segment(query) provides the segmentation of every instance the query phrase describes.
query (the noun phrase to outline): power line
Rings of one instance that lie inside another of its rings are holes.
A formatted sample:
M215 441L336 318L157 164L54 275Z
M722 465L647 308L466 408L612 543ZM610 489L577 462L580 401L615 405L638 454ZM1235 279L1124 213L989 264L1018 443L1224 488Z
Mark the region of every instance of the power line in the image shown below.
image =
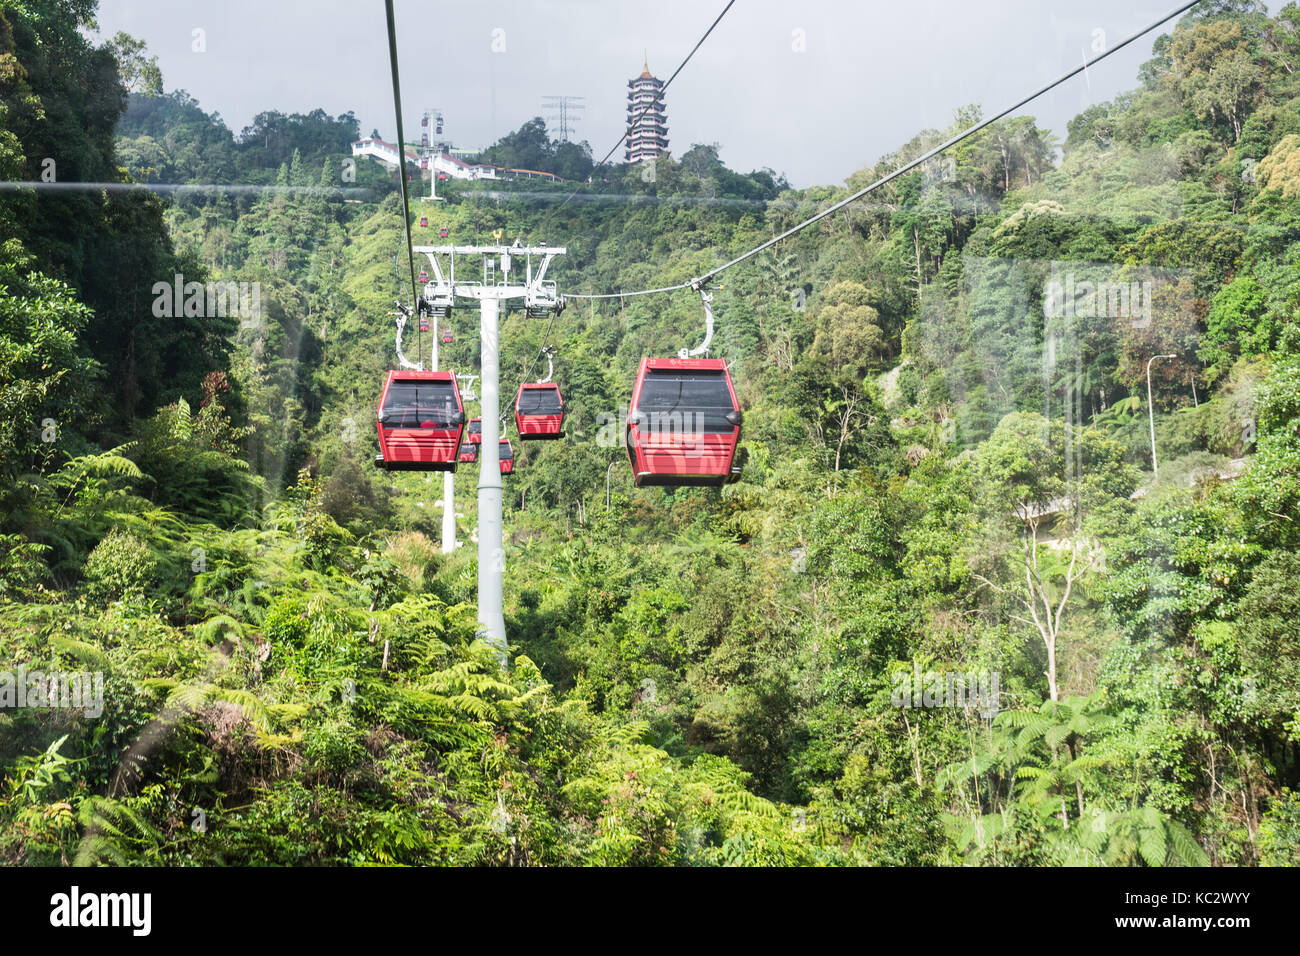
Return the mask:
M863 197L983 129L1012 113L1155 29L1199 4L1203 0L1191 0L1120 42L996 114L975 124L872 183L785 231L726 263L687 282L655 289L595 295L566 294L566 298L583 299L617 298L703 288L720 273L752 257Z
M414 265L414 258L406 174L406 163L400 94L400 87L393 0L385 0L390 61L397 132L398 169L403 208L403 221L413 297L412 304L418 303L419 294Z

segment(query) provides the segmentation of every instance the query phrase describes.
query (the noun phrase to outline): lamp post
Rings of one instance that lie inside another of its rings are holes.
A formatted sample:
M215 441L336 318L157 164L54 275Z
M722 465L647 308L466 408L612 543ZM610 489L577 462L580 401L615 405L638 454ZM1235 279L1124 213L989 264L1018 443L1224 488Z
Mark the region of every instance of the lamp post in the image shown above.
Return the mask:
M1159 354L1151 357L1146 366L1146 374L1148 393L1148 405L1153 471L1153 483L1158 477L1158 469L1154 428L1154 420L1152 398L1152 390L1150 372L1152 362L1158 359L1169 358L1176 358L1174 354Z

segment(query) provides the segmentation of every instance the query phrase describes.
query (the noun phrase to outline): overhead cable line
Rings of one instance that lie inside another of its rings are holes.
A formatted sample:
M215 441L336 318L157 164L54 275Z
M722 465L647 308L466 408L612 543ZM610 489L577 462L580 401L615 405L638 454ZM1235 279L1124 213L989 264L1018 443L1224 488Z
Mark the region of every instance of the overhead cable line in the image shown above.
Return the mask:
M693 282L689 281L684 283L652 289L602 294L587 294L565 293L565 298L584 299L610 299L655 294L671 292L691 288Z
M371 190L360 187L354 188L257 184L218 184L127 182L54 182L19 180L0 180L0 192L32 190L42 192L76 192L81 191L115 193L145 192L167 194L213 193L227 195L259 195L263 194L336 198L354 198L358 201L372 198Z
M413 297L413 305L419 302L419 294L414 263L406 172L406 160L404 142L397 48L393 0L385 0L390 63L397 134L398 169L403 208L403 223L405 231L405 240Z
M608 299L670 292L688 289L700 290L721 273L786 239L861 198L1012 113L1172 19L1198 5L1203 0L1193 0L1181 5L1161 18L1083 63L1038 90L992 116L973 125L872 183L785 231L724 264L684 283L654 289L602 294L588 294L566 293L566 298L581 299Z

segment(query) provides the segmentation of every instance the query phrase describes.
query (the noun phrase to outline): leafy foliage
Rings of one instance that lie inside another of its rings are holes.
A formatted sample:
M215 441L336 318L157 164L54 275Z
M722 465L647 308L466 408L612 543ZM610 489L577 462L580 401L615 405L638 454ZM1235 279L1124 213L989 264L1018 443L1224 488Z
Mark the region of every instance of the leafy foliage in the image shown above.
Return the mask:
M504 316L502 378L524 381L544 343L561 345L554 372L568 402L564 440L520 446L505 492L508 667L477 636L474 548L438 549L442 512L451 509L461 544L475 536L472 480L444 502L436 476L371 469L374 386L387 366L402 228L394 174L361 162L354 193L338 187L356 116L264 112L237 135L183 92L167 92L144 45L123 34L98 47L88 37L93 3L6 4L0 24L0 166L7 179L37 179L40 156L75 156L74 180L274 185L251 196L198 191L162 202L137 191L8 193L0 212L0 670L95 671L112 707L0 708L0 860L9 864L208 865L1295 865L1300 654L1294 634L1300 513L1300 234L1295 225L1300 45L1294 4L1271 18L1248 3L1209 4L1155 42L1136 89L1075 117L1058 163L1053 137L1027 116L995 122L944 157L731 271L715 296L715 354L727 358L746 414L742 480L723 489L632 489L611 436L640 355L673 353L703 325L689 296L577 302L549 323ZM703 274L979 120L969 105L839 186L795 190L773 171L732 172L709 144L657 161L653 178L619 165L593 169L587 144L556 143L534 119L487 150L487 160L583 180L594 202L539 202L504 185L447 184L441 222L454 236L573 237L556 278L570 291L660 287ZM259 283L258 316L157 316L149 292L175 276ZM472 368L474 329L457 310L445 359ZM1048 289L1067 277L1081 295L1068 315Z

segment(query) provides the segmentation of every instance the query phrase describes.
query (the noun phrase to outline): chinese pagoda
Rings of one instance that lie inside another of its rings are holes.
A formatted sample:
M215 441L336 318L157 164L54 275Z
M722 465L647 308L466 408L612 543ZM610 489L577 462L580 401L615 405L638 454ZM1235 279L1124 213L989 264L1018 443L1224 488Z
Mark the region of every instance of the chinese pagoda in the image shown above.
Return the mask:
M648 60L644 60L642 74L628 82L627 131L625 158L626 164L636 164L667 153L668 141L663 99L663 82L653 76L648 69Z

